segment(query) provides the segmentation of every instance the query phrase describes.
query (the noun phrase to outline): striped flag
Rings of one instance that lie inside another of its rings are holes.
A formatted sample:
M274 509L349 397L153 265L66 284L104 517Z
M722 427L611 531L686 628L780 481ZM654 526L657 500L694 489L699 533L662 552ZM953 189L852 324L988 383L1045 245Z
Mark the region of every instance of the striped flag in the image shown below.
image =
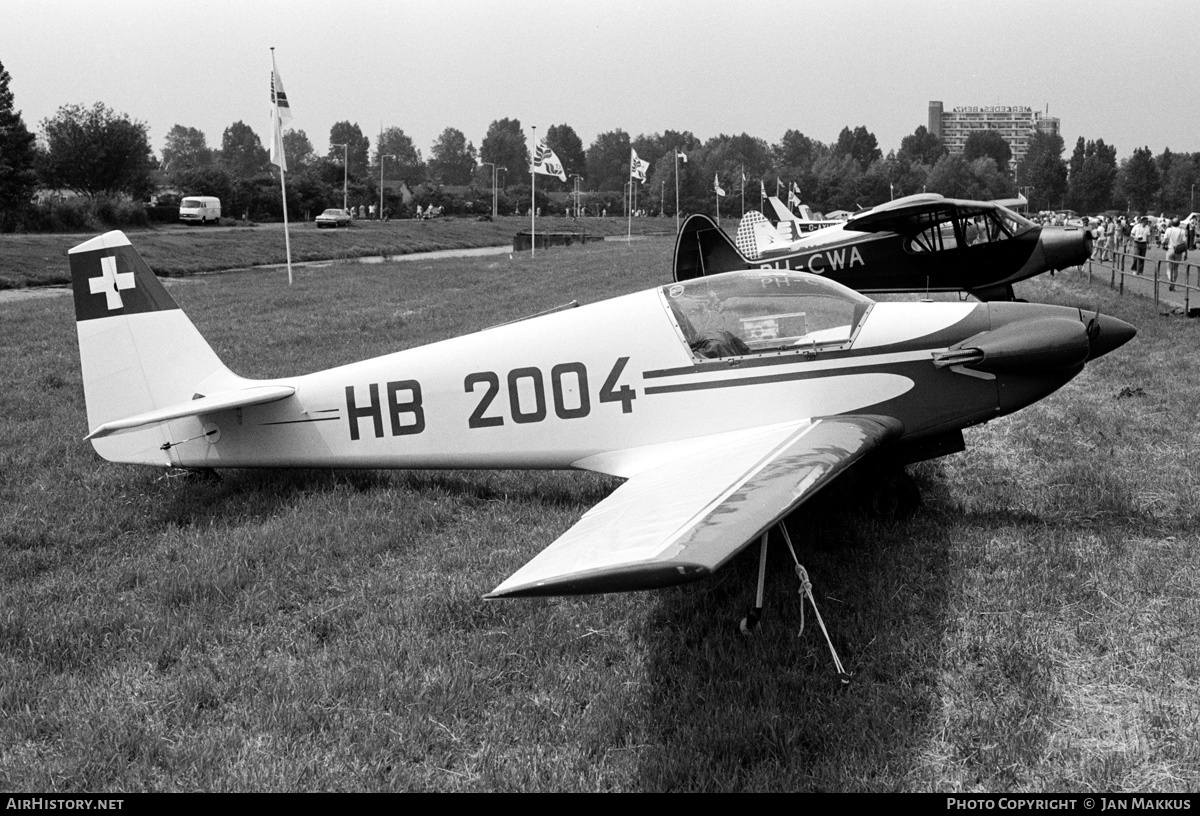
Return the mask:
M272 135L270 151L270 162L286 172L286 160L282 140L282 124L292 120L292 115L286 94L277 69L273 66L271 80L272 128Z
M548 147L544 137L537 146L531 172L554 176L565 182L567 178L561 162L552 149Z
M646 173L649 167L649 162L639 159L634 149L631 149L631 164L630 177L645 183L647 179Z

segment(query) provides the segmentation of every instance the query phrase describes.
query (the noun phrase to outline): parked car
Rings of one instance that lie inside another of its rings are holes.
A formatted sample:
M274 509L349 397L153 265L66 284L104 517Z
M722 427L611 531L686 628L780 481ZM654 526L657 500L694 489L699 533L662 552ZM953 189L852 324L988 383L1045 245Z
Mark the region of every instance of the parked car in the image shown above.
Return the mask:
M221 219L221 203L219 198L210 196L187 196L180 201L179 208L179 220L188 223L198 223L202 225L210 222L216 224Z
M348 226L351 222L351 218L347 211L340 209L325 209L315 220L318 228L328 227L337 228L343 226Z

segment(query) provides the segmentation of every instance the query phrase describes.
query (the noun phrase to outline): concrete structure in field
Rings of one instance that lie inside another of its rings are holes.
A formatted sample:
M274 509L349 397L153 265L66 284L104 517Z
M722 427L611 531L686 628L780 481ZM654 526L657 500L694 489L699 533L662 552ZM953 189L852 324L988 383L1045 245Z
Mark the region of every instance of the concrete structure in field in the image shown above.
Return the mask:
M1003 136L1012 150L1012 168L1022 159L1027 151L1029 138L1035 133L1040 132L1056 135L1060 129L1060 120L1041 113L1027 106L965 106L946 111L941 101L930 101L928 111L928 130L939 137L952 154L961 154L966 140L972 132L982 130L995 130Z

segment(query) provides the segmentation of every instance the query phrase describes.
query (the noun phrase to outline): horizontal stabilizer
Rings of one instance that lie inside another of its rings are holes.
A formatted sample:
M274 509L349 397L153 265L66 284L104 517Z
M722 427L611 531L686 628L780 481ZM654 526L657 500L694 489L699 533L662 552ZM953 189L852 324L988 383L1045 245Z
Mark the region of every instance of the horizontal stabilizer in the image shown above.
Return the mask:
M899 422L890 418L870 416L843 416L775 426L726 436L718 443L632 477L586 514L578 523L489 594L489 598L629 591L673 585L706 577L870 450L903 432Z
M105 423L91 432L84 440L91 440L156 423L236 408L273 402L290 396L296 392L295 387L284 385L265 385L233 390L196 398L190 401L153 410L126 418Z

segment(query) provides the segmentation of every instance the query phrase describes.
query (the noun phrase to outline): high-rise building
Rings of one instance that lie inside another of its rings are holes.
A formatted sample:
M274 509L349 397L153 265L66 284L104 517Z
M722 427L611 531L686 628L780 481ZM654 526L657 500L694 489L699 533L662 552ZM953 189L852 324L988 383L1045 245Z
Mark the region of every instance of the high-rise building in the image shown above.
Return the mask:
M928 112L928 130L939 137L952 154L961 154L967 138L972 132L982 130L996 130L1005 139L1012 151L1011 167L1015 167L1027 152L1029 139L1036 131L1055 135L1059 133L1060 121L1027 106L963 106L945 112L942 101L930 101Z

